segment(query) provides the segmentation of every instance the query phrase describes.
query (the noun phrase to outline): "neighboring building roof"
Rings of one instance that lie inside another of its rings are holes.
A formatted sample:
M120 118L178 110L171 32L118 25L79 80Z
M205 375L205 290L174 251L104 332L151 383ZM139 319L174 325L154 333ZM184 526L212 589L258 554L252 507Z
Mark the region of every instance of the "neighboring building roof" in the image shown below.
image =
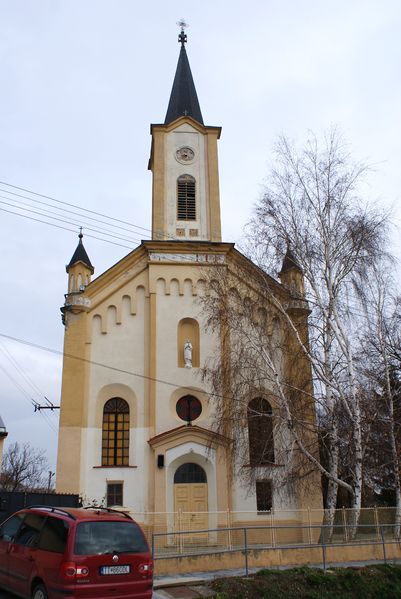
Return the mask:
M185 47L186 37L182 30L179 40L181 43L181 47L175 76L164 124L167 125L181 116L190 116L203 125L203 120L199 103L191 71Z
M83 235L81 231L78 236L79 238L79 242L75 251L69 263L66 268L67 273L71 267L78 262L82 262L90 269L93 274L94 268L91 263L83 244L82 239Z
M302 272L302 270L291 250L289 245L288 245L286 254L284 258L280 274L281 274L291 269L296 269Z
M0 438L3 438L7 436L8 434L6 430L6 428L3 420L1 416L0 417Z

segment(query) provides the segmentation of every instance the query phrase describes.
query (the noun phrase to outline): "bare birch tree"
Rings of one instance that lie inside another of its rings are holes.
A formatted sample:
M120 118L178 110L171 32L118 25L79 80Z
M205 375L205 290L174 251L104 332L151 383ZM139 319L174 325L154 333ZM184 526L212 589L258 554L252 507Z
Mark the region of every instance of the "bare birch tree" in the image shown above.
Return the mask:
M400 482L401 466L400 454L401 444L401 301L395 294L394 283L391 271L382 263L380 269L375 269L370 280L361 291L366 318L363 332L360 336L361 353L360 360L360 370L367 382L368 395L367 400L367 410L371 414L367 421L372 423L368 429L367 448L368 458L374 456L373 460L365 460L370 468L370 476L378 486L382 486L385 478L385 485L393 490L395 501L395 534L399 538L401 525L401 486Z
M302 271L311 315L309 319L309 339L299 334L298 312L289 310L265 278L265 290L269 297L270 310L274 309L298 343L298 354L306 357L313 373L313 390L296 389L305 396L314 394L318 416L325 424L324 441L328 458L327 466L322 464L316 451L309 448L300 431L302 427L307 431L313 420L303 417L290 400L293 383L281 378L279 367L270 362L274 351L265 352L266 344L258 346L257 333L252 342L253 352L259 358L250 362L262 364L261 379L263 370L271 378L288 437L309 465L328 478L327 507L327 522L333 523L339 484L352 495L354 523L358 521L362 494L363 468L363 435L360 384L354 362L357 323L351 305L358 300L353 288L367 280L371 268L382 253L386 229L386 218L366 205L358 196L358 190L367 169L363 164L353 163L337 132L331 132L321 146L313 136L299 151L285 138L281 138L276 147L274 167L271 171L265 191L257 205L249 229L248 255L266 272L278 272L289 243L290 256ZM339 415L347 420L351 431L350 464L351 480L339 477L340 446ZM222 314L210 304L204 308L211 322L213 313L223 320L226 330L236 329L236 348L243 331L238 330L243 315ZM232 369L233 363L242 374L245 370L231 357L221 367L221 380L232 381L243 375ZM204 373L212 382L218 372L215 365ZM222 290L215 289L217 296ZM247 363L242 355L241 362Z

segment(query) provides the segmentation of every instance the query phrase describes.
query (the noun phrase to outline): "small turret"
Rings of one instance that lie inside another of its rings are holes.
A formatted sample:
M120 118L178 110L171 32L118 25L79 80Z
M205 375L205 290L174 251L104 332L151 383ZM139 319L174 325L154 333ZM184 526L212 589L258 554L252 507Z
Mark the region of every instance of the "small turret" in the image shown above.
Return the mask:
M286 254L284 258L281 270L279 274L281 282L292 293L303 297L305 296L304 277L303 272L292 252L289 243L288 245Z
M94 268L91 263L83 244L82 240L83 236L81 227L79 235L79 242L73 255L68 265L66 265L66 271L68 274L68 291L65 295L65 303L61 308L63 324L67 326L67 312L79 312L87 308L89 301L84 294L85 289L91 280L91 276L94 272Z
M91 263L83 244L82 240L83 236L81 227L78 237L79 237L79 242L70 262L66 267L66 271L68 274L68 294L73 293L78 293L84 291L85 287L90 283L91 276L94 272L94 268Z

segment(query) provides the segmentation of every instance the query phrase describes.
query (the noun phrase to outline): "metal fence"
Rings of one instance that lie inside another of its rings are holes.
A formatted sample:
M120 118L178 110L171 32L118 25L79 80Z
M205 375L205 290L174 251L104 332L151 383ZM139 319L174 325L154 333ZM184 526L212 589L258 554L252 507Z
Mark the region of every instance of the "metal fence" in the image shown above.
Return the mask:
M35 505L46 505L58 507L78 507L82 505L79 495L75 494L65 494L50 492L34 492L4 491L0 490L0 523L16 511L28 506Z
M374 526L366 524L346 528L344 524L326 525L297 525L251 526L180 531L164 533L152 533L152 552L154 560L184 557L190 557L239 552L244 553L244 568L247 576L249 572L249 552L264 550L286 550L319 548L321 552L321 563L325 570L328 564L327 553L330 548L339 547L348 547L381 546L382 560L387 563L387 546L396 544L400 550L401 546L398 527L394 524L382 524L378 523Z
M210 512L185 512L181 510L174 512L130 512L134 519L141 523L150 542L153 534L178 532L202 529L238 528L239 527L292 525L296 530L296 525L311 526L325 523L327 514L324 509L309 509L289 510L273 510L265 512L225 510ZM396 507L374 507L370 508L362 508L359 513L359 525L369 525L377 533L379 525L395 524L396 520ZM346 536L354 520L354 510L349 508L336 509L334 520L336 527L336 534ZM309 534L304 531L302 538ZM299 538L300 532L295 534Z

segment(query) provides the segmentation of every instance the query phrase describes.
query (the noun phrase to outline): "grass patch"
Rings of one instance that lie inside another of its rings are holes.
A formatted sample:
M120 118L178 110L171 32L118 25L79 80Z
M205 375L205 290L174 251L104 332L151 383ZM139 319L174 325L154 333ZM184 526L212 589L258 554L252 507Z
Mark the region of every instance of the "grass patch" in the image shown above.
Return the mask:
M218 579L211 583L211 587L216 593L216 599L379 599L401 599L401 566L395 565L376 565L359 568L338 568L327 570L325 574L321 569L301 567L289 570L262 570L248 578L242 577Z

